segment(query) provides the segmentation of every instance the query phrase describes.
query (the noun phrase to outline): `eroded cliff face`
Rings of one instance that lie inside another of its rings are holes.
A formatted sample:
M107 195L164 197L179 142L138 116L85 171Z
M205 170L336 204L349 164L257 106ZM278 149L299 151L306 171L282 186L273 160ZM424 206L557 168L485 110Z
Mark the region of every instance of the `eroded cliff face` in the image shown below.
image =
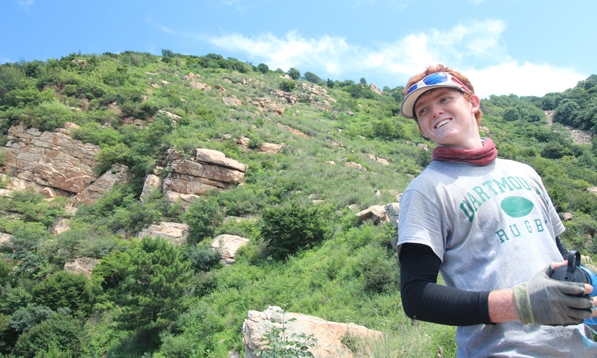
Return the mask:
M65 134L54 132L41 132L36 128L25 129L22 124L10 128L7 135L8 142L5 147L6 159L3 170L7 174L20 179L32 182L44 187L59 189L74 195L81 192L97 178L92 168L98 163L93 159L99 151L99 147L94 145L75 140Z

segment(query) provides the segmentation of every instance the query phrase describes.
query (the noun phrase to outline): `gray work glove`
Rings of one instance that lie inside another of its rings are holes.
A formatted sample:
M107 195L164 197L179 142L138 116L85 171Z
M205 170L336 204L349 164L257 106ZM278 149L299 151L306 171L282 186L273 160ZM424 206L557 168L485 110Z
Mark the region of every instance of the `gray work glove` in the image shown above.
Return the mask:
M525 283L514 287L514 301L519 318L522 323L527 324L562 325L579 324L585 319L591 317L592 299L584 294L584 284L577 282L567 282L551 279L550 276L553 271L551 265L536 274L532 279Z

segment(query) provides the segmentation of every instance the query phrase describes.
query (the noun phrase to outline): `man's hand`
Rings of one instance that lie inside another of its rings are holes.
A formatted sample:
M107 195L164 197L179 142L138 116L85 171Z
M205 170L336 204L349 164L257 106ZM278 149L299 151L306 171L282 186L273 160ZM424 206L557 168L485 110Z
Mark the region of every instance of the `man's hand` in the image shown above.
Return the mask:
M522 323L527 324L561 325L580 324L584 319L592 317L592 312L593 300L584 294L590 285L576 282L567 282L551 279L550 276L554 269L550 265L538 273L529 281L513 288L514 301L519 318Z

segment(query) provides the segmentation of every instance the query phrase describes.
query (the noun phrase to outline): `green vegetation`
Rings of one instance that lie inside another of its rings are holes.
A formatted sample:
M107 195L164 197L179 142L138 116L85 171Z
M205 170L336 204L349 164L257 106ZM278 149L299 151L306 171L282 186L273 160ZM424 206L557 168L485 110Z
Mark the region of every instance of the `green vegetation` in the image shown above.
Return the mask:
M101 174L117 163L130 167L133 180L114 187L94 204L80 206L75 214L66 210L67 199L59 196L51 200L31 191L13 191L11 196L0 196L0 232L11 234L10 246L0 249L0 357L227 357L229 351L244 352L241 328L249 310L261 311L272 305L337 322L352 322L384 333L384 337L370 344L374 357L411 356L455 355L454 328L412 321L402 312L399 288L399 270L392 243L397 233L392 226L359 222L348 206L356 203L361 209L391 202L430 161L433 144L420 136L415 122L398 116L402 87L385 88L381 95L370 90L366 79L335 81L293 68L286 72L217 55L193 56L163 50L161 56L137 52L68 55L60 59L0 64L0 144L7 144L9 127L19 124L53 132L69 121L80 126L71 133L74 138L100 147L95 172ZM597 185L597 143L576 145L564 125L596 132L597 77L593 75L572 89L542 97L492 96L483 102L482 134L495 140L501 157L526 162L540 172L558 212L574 214L562 238L567 246L594 257L597 253L597 199L585 189ZM146 174L160 173L172 148L189 159L197 148L214 149L249 166L244 184L221 192L212 192L193 202L187 210L170 202L158 190L141 203L139 197ZM137 232L158 221L173 221L189 224L189 243L177 247L162 239L135 239ZM221 233L247 237L250 243L238 251L234 265L223 265L218 254L210 248L211 240ZM64 263L79 256L100 259L91 278L63 271ZM306 337L289 337L277 347L283 350L292 341L299 357L313 343ZM68 218L70 230L54 235L50 230L57 218ZM341 341L355 353L366 343L348 334ZM281 151L272 155L258 152L263 143L284 144ZM285 109L276 111L254 105L255 99L270 100ZM213 88L210 92L193 88L189 76ZM242 102L239 106L227 106L221 99L234 96ZM246 150L234 140L242 137L250 139ZM554 125L548 125L544 111L553 111ZM361 165L362 171L345 165L349 161ZM10 181L10 174L0 180L3 189ZM6 162L6 153L0 150L0 163ZM285 332L272 331L270 340ZM288 126L303 133L294 135ZM263 351L264 357L276 352Z

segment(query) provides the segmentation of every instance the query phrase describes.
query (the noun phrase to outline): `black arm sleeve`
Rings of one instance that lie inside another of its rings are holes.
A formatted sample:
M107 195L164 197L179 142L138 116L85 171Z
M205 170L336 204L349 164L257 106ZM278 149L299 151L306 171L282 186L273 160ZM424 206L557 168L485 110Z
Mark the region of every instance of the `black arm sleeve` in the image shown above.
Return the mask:
M563 244L560 239L559 236L556 236L555 239L557 247L562 256L562 257L564 260L568 260L569 256L569 252Z
M421 244L402 244L400 251L401 289L402 305L408 317L419 320L448 325L461 326L481 324L493 324L489 318L488 301L489 292L478 292L466 291L437 284L437 278L441 262L429 246Z

